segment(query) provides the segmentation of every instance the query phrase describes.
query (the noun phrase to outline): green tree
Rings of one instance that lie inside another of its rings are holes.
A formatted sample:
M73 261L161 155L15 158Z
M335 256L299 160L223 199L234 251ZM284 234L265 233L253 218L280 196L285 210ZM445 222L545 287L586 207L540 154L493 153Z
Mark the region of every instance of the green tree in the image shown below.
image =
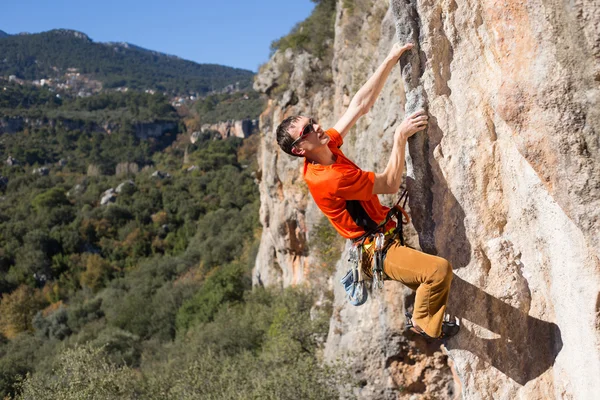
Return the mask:
M88 345L66 350L60 354L54 366L54 374L28 374L26 378L19 382L17 399L49 399L56 400L105 399L110 400L118 398L123 399L132 399L137 397L136 385L140 380L132 369L125 367L119 367L109 361L104 348L95 348Z
M33 331L32 320L36 313L47 304L39 292L27 286L21 285L13 293L2 295L0 302L0 333L10 339L16 337L20 332Z

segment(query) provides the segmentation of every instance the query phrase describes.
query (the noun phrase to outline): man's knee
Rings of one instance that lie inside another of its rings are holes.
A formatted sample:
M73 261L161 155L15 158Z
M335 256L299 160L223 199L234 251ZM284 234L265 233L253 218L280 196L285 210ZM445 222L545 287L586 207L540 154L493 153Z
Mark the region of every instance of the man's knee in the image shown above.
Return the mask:
M443 258L439 258L437 267L432 279L435 284L442 285L447 285L449 286L452 280L453 276L452 266L449 261Z

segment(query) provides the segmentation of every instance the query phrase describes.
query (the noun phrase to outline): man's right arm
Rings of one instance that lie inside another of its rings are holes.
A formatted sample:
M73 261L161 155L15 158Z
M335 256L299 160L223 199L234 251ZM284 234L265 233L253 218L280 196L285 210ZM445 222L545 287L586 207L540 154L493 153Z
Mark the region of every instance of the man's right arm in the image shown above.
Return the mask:
M373 189L373 194L392 194L397 192L400 186L403 173L405 158L405 150L407 139L417 132L426 128L428 118L424 110L420 110L405 119L396 130L394 136L394 141L392 151L385 170L381 173L375 174L375 179Z

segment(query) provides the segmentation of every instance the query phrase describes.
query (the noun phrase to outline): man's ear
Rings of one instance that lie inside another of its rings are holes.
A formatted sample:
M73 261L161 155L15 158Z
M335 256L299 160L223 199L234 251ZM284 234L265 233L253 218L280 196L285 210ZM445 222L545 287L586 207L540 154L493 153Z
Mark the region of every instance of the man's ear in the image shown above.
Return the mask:
M294 146L291 150L292 153L299 156L303 156L305 152L305 150L303 149L298 149L298 148Z

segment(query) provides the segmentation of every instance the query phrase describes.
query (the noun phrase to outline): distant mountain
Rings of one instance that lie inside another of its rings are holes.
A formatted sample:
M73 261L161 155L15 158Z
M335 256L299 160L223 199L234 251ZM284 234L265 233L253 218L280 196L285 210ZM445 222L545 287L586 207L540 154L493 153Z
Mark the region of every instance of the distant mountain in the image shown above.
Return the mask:
M50 78L63 75L70 68L77 68L80 73L87 74L103 83L103 87L128 87L134 89L153 89L175 93L206 93L220 90L230 85L238 84L239 89L250 89L255 74L251 71L212 64L200 64L146 49L126 43L96 43L85 34L74 30L59 29L36 34L18 35L8 35L0 41L0 76L15 75L19 78L29 80Z
M7 37L12 36L10 35L5 32L1 30L0 31L0 38L1 38Z

